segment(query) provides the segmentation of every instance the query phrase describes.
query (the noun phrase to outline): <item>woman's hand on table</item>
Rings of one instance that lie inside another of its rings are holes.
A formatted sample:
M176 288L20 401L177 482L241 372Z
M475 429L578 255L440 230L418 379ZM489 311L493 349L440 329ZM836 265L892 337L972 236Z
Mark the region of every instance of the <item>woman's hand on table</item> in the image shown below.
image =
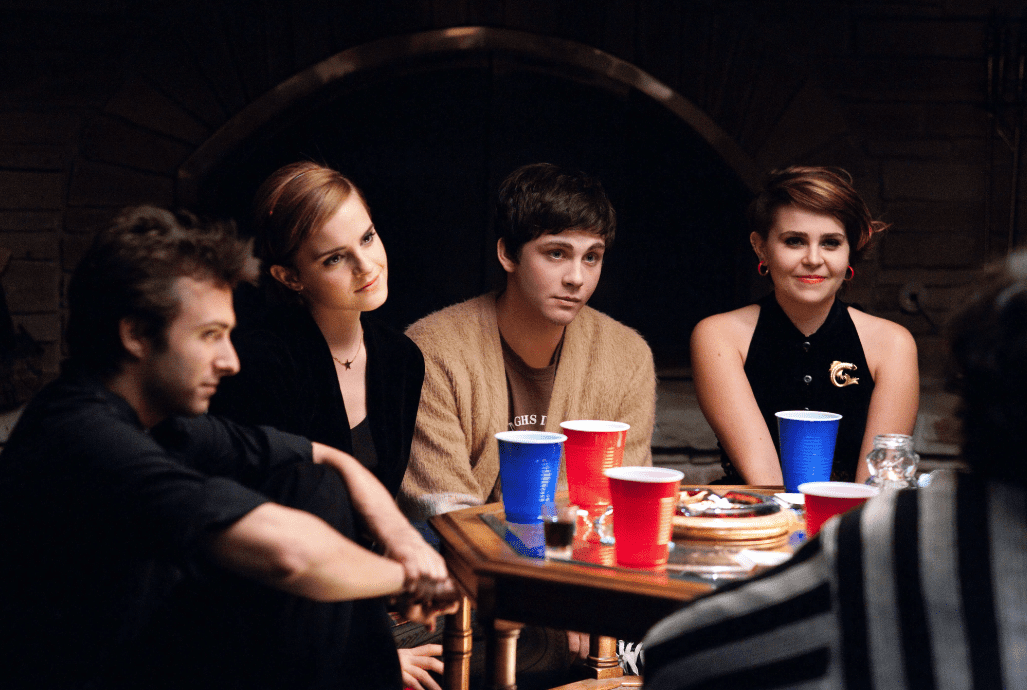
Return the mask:
M759 309L754 305L736 311L710 316L696 324L690 340L693 381L697 400L704 415L723 447L732 464L748 485L783 484L777 450L744 370L745 354L758 318Z
M405 688L410 688L414 690L442 690L429 671L441 674L444 668L443 662L438 658L443 652L442 646L438 644L427 644L408 649L403 648L397 649L400 661L403 684Z

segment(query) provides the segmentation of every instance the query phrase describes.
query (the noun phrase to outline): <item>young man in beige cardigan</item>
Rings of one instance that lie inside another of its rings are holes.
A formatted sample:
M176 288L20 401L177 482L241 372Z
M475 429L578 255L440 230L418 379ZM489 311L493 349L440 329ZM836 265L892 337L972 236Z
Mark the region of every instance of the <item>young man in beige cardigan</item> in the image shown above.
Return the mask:
M426 372L408 469L400 493L400 504L412 521L453 510L499 500L499 459L495 433L509 429L559 431L559 422L574 419L604 419L630 423L623 463L630 465L651 465L651 438L654 420L655 377L652 353L638 332L586 306L598 283L604 256L615 234L615 212L598 181L582 173L543 163L517 168L499 187L497 255L508 279L500 294L490 293L427 315L406 331L425 355ZM566 485L563 469L559 483Z

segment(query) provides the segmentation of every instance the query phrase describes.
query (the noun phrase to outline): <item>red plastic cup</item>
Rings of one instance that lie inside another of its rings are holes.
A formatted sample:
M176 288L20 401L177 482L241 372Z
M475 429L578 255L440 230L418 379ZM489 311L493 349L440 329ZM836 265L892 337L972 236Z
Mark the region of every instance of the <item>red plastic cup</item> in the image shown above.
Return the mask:
M608 469L622 466L626 435L630 425L620 422L596 420L573 420L560 423L563 434L567 436L564 446L569 496L569 501L595 513L599 509L610 505L611 501L609 482L603 472Z
M811 537L818 533L822 525L833 516L844 513L860 505L879 493L879 488L857 483L830 481L808 482L799 485L799 491L804 494L807 536Z
M604 470L609 480L613 510L613 526L616 560L619 565L638 568L651 568L667 564L668 558L668 544L671 538L673 514L678 500L679 484L684 475L677 470L649 467L618 467Z

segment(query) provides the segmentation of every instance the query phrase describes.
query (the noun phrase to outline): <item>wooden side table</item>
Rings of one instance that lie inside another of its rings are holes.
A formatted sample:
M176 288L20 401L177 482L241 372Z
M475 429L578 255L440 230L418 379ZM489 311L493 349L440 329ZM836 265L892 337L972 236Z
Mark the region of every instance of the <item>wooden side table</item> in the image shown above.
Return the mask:
M466 595L457 613L447 617L444 639L445 686L451 690L469 689L470 658L472 647L471 606L476 605L479 621L486 632L486 670L495 687L505 690L515 688L516 641L523 623L591 633L588 667L595 680L613 680L622 674L616 656L616 639L640 640L651 626L689 600L713 588L706 583L677 580L663 574L590 566L573 562L549 561L521 556L482 519L482 515L502 515L502 505L492 504L437 516L431 520L442 536L443 552L450 571Z
M445 685L450 690L468 690L472 647L471 606L476 606L480 623L486 631L486 670L495 687L505 690L515 689L516 641L523 623L590 633L591 637L588 666L592 680L567 687L600 690L630 686L638 680L622 678L616 655L616 639L639 641L656 622L697 597L714 589L710 582L668 576L666 572L634 570L614 567L613 547L594 543L575 543L575 561L549 560L522 555L491 525L504 524L501 503L465 509L433 517L430 521L440 534L448 569L466 595L457 613L447 617L444 641ZM766 493L783 490L779 487L715 487L719 490L735 488Z

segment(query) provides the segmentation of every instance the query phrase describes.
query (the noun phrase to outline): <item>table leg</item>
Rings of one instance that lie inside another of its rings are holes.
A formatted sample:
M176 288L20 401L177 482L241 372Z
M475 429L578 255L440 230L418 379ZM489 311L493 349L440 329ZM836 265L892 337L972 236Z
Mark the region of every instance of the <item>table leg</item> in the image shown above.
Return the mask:
M586 672L590 678L603 679L615 678L623 676L623 671L620 666L617 654L617 639L613 637L590 635L590 646Z
M487 643L486 671L488 676L492 678L494 690L516 690L516 653L517 643L523 624L496 619L492 625L488 625L483 622L487 637Z
M443 658L444 664L443 678L445 690L469 690L470 682L470 664L472 645L471 603L467 597L462 597L458 609L455 613L445 617L445 627L443 644L444 652Z

